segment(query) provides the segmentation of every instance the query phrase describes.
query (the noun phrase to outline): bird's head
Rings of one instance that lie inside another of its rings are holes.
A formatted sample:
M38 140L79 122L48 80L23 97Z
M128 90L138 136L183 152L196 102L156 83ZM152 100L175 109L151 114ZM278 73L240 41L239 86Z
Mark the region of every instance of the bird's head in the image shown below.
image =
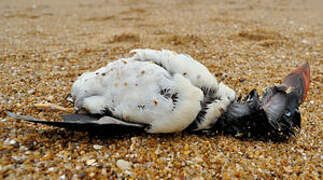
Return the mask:
M282 84L281 85L268 88L264 94L261 102L260 109L264 110L270 124L273 128L284 134L293 134L293 128L300 128L301 124L301 116L298 108L304 101L307 95L307 92L309 88L310 78L310 70L309 65L310 64L306 63L299 67L286 76Z
M296 128L300 128L301 124L301 116L299 111L299 107L306 97L310 81L310 69L308 63L306 63L290 73L290 74L286 76L282 84L278 86L273 86L266 89L261 99L259 97L256 90L252 90L244 99L241 103L240 99L239 100L231 104L226 111L217 122L214 127L217 131L243 138L259 138L270 139L276 141L282 141L288 139L292 134L293 136Z

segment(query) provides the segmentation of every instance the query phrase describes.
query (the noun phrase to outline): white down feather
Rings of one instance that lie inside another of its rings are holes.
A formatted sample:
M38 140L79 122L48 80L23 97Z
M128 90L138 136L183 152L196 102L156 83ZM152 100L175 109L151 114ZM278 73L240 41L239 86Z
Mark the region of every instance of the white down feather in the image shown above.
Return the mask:
M218 85L215 77L210 73L206 67L196 61L188 55L178 54L165 50L161 51L149 50L134 50L135 55L128 58L123 58L113 62L93 72L87 72L81 75L73 85L71 94L74 100L75 110L84 109L90 113L95 114L104 114L108 109L114 117L121 119L125 121L151 125L145 130L150 133L168 133L181 131L188 127L195 119L201 108L201 102L203 99L203 93L200 88L205 87L215 88L220 94L217 96L225 96L224 101L217 105L212 104L213 110L206 115L206 120L200 125L200 129L207 128L224 112L218 108L225 109L235 97L234 91L222 84ZM167 89L168 96L163 95L161 91Z

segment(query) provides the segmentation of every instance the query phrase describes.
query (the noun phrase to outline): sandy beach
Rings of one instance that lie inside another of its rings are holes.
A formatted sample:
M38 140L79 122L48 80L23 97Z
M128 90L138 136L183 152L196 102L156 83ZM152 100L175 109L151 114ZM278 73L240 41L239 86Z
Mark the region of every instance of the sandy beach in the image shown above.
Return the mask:
M139 0L54 0L5 0L0 2L0 142L0 179L176 179L322 179L323 145L323 101L323 2L319 0L252 0L248 1L236 0L222 1L200 0L153 0L149 1ZM245 95L255 87L260 93L267 87L279 84L289 71L308 61L311 68L311 82L307 100L299 107L302 114L302 127L297 135L286 142L278 143L248 140L242 141L233 137L182 133L169 135L151 135L143 133L129 133L115 137L95 137L83 132L77 132L19 121L8 117L5 111L32 116L50 121L60 121L62 112L35 108L33 104L44 103L51 103L67 108L74 107L66 98L73 83L80 74L97 69L117 59L130 56L127 52L136 48L169 49L176 52L189 54L206 66L217 78L235 90L238 95Z

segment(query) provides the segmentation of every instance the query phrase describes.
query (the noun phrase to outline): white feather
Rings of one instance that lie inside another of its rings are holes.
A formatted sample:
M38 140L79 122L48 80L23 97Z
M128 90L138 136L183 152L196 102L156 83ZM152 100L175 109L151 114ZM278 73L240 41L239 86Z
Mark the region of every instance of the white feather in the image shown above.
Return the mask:
M199 87L206 87L216 89L218 88L218 83L216 79L209 71L206 67L194 59L190 56L186 54L178 54L174 52L167 50L162 50L160 51L148 49L136 49L129 52L134 54L133 59L140 61L152 61L156 63L161 65L171 73L177 73L181 74L185 77L190 80L193 85Z
M204 120L199 123L197 128L194 130L198 131L196 130L208 129L217 122L217 120L226 110L227 112L227 107L234 101L235 97L235 93L233 90L222 83L220 83L218 89L218 90L215 96L220 98L220 100L217 100L212 103L208 105L208 109L204 118Z
M201 109L200 103L203 99L203 93L200 87L206 87L216 90L216 96L222 99L211 104L204 119L197 129L205 129L210 127L234 99L235 95L234 91L221 83L219 84L214 76L209 72L207 68L188 55L179 54L166 50L159 51L147 49L143 50L137 49L130 52L135 54L129 58L123 58L109 64L105 67L101 68L94 72L88 72L79 77L73 85L71 93L75 104L75 109L85 109L89 112L95 114L104 114L107 109L116 117L126 121L136 123L148 124L151 126L145 130L150 133L166 133L182 131L192 123ZM176 99L164 96L160 93L164 89L168 89L170 94L176 94Z
M236 95L233 90L222 83L218 84L217 80L209 71L206 67L194 59L190 56L186 54L178 54L174 52L168 50L164 50L160 51L148 49L135 49L129 52L135 55L132 58L139 61L152 61L160 65L166 69L171 73L177 73L181 74L186 78L190 80L193 85L202 88L202 87L215 90L216 92L215 96L221 99L208 105L208 109L206 114L203 120L198 124L198 128L194 130L209 129L217 120L227 109L228 105L235 99Z
M182 75L178 74L171 76L169 72L157 65L149 62L140 62L129 58L118 60L94 72L85 73L77 79L72 88L72 96L75 102L75 109L84 108L91 113L102 114L108 108L114 116L127 121L147 124L151 124L151 128L146 130L152 133L164 133L181 131L193 122L200 109L200 102L203 98L203 94L200 89L194 86L186 79ZM159 93L163 89L170 89L174 93L178 93L178 99L174 106L172 99L167 99Z

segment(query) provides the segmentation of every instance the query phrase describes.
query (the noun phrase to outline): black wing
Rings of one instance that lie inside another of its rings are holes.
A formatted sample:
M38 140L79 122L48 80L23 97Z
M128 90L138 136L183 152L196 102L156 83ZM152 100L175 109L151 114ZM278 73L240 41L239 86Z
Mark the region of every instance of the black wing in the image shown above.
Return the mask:
M15 119L18 119L34 123L40 124L71 129L83 131L89 131L93 132L98 135L107 134L115 132L121 132L125 131L129 132L136 131L143 131L146 125L141 124L131 123L120 120L113 117L107 116L98 117L85 114L68 114L62 115L63 121L47 121L40 119L35 118L31 116L24 116L15 114L11 112L6 112L8 116L9 116Z

